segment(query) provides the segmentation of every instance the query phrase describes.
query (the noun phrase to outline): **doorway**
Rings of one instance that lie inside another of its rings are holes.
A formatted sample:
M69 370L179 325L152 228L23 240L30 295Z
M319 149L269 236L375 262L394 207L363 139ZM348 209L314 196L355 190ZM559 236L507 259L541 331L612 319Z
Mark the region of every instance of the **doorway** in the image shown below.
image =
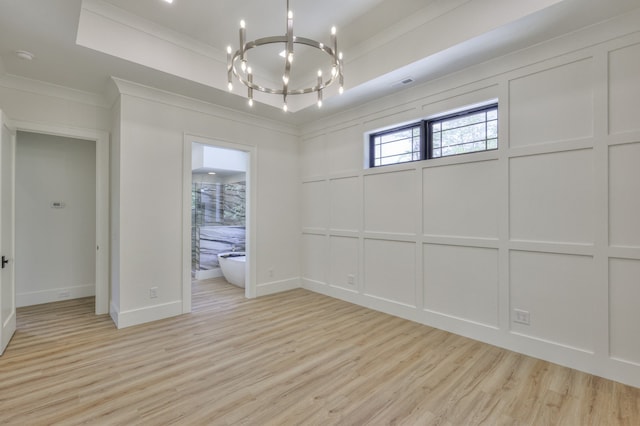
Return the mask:
M95 266L94 278L90 282L94 284L95 304L95 311L96 315L109 313L109 136L107 132L85 129L71 128L49 124L44 124L25 121L18 121L8 120L10 128L17 133L29 133L47 136L67 138L81 140L94 145L94 196L93 201L95 206L94 213L95 232L94 243L90 248ZM62 298L66 298L65 290L62 290ZM51 198L50 202L59 201ZM56 297L60 297L59 293L55 293ZM69 297L74 293L69 292ZM52 208L50 203L48 208Z
M30 132L18 131L16 137L15 174L15 254L16 306L21 307L85 297L95 296L96 257L94 253L96 234L96 142L92 141Z
M230 252L238 254L245 253L246 245L246 188L247 152L202 144L195 142L192 145L192 208L191 218L192 240L192 276L197 280L209 279L224 276L217 256Z
M245 297L256 297L253 251L255 232L253 208L255 204L255 147L229 142L216 140L185 134L184 144L183 251L183 312L191 312L191 280L213 278L223 276L217 255L221 253L236 253L239 258L241 253L245 253L244 277Z

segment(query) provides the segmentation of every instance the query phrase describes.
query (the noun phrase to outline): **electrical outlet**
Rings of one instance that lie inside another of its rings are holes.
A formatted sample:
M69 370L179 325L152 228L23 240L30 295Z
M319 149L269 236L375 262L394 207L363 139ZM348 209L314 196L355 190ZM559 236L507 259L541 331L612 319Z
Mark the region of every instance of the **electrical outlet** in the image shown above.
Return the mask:
M63 290L65 291L60 291L58 294L58 299L66 299L70 298L70 291L68 290Z
M347 283L350 285L354 285L355 283L355 275L353 274L348 274L347 277Z
M527 311L519 309L515 309L513 310L514 314L513 322L522 324L526 325L530 325L530 313Z
M274 276L274 268L272 267L268 269L268 277L273 278Z
M151 287L149 290L149 298L152 299L159 297L157 295L157 293L158 287Z

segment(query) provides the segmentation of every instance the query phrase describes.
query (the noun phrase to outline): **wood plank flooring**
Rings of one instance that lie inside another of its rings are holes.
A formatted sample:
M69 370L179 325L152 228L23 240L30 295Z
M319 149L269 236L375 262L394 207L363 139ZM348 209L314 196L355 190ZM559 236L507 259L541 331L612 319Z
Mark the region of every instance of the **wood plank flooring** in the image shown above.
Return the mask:
M18 310L18 331L0 361L0 424L22 425L393 425L640 425L640 389L630 387L303 290L297 290L252 300L245 299L241 290L219 279L194 283L193 313L117 331L107 316L93 316L93 298L88 298L24 308Z

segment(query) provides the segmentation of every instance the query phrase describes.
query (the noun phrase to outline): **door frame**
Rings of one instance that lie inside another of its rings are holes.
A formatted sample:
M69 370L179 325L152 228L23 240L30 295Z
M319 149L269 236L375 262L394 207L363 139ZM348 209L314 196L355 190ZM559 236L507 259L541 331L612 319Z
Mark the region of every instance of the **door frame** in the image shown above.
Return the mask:
M109 238L109 223L110 219L109 208L109 133L104 131L69 127L25 121L9 120L13 131L20 131L92 141L96 143L96 215L95 219L96 229L96 250L95 299L95 314L97 315L109 313L109 258L110 249Z
M247 153L246 190L246 247L244 251L248 254L246 260L246 274L245 297L254 299L257 295L256 286L256 263L255 259L256 245L256 217L257 195L257 150L255 146L203 136L185 133L183 141L183 181L182 250L183 254L182 265L182 283L183 313L191 312L192 291L191 286L191 261L192 257L191 248L191 221L192 167L192 143L194 142L206 145L240 151Z
M6 301L0 300L3 306L0 309L0 355L2 355L6 349L16 330L16 303L15 280L15 268L14 264L15 256L15 160L16 138L16 132L10 120L2 110L0 110L0 133L6 127L9 132L10 141L7 142L12 145L11 171L13 183L10 188L9 198L11 199L10 226L9 233L12 235L10 239L11 243L8 250L3 250L3 255L9 255L9 263L7 266L11 271L9 283L11 298L11 312L6 320L3 319L4 313L3 311L6 306ZM7 285L7 283L0 282L1 287L0 292L3 292ZM0 211L0 221L4 220L3 216ZM4 160L0 152L0 161ZM6 238L3 234L0 238ZM0 295L1 300L3 295ZM1 172L2 166L0 167Z

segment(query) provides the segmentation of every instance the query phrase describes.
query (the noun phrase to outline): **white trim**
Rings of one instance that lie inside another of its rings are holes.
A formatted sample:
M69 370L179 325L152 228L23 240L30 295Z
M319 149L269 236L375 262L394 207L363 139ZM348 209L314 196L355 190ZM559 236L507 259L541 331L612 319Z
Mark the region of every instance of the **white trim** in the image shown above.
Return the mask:
M300 278L292 278L292 279L263 283L256 285L256 296L258 297L278 293L295 289L301 288Z
M221 277L223 276L222 272L220 268L212 268L214 269L196 271L194 279L198 280L202 280L216 278Z
M86 284L88 285L76 286L71 286L52 289L39 291L35 291L20 293L16 293L16 307L21 307L73 299L94 296L96 287L95 284Z
M6 348L9 342L13 336L16 329L16 311L14 308L12 312L9 316L6 321L2 324L2 328L9 330L14 330L14 332L9 334L10 333L2 333L2 340L0 343L0 356L4 352L4 348Z
M97 250L96 254L95 303L95 314L106 314L109 309L109 188L109 133L102 131L26 121L15 121L11 123L17 130L94 141L96 145L96 238Z
M6 308L10 313L6 320L0 324L0 356L3 353L16 330L15 270L15 193L15 169L16 139L16 130L12 121L0 109L0 139L2 138L1 133L4 126L9 132L11 149L12 153L11 164L11 176L12 184L9 195L11 208L10 215L10 247L2 247L7 252L3 253L9 257L9 264L5 267L9 270L4 276L9 275L10 279L8 286L7 283L0 283L2 293L6 293L4 290L9 286L11 297L10 301L1 300L0 314L3 316ZM0 223L5 219L1 217L2 212L0 209ZM0 153L0 161L3 161L1 151ZM0 235L4 240L6 236ZM2 296L0 293L0 300Z
M15 75L5 74L0 74L0 87L34 94L42 96L42 95L50 97L97 107L107 108L108 104L102 95L79 90L42 81Z
M182 301L175 301L173 302L125 311L118 312L114 305L112 303L110 314L116 325L119 329L167 318L182 314Z
M119 317L119 311L118 307L114 304L114 301L111 301L110 305L109 314L112 320L116 326L116 328L120 328L119 325L118 321Z
M245 251L248 255L246 261L246 275L245 298L257 298L256 281L256 222L257 216L256 212L257 200L257 147L231 141L227 141L194 134L185 133L183 141L183 187L182 244L182 313L191 312L191 207L192 173L192 143L196 142L202 144L242 151L248 153L248 162L246 176L247 183L246 192L246 246Z
M82 0L81 12L86 11L107 20L129 28L132 30L143 33L176 46L217 61L221 64L226 64L226 52L180 32L172 30L164 26L143 18L111 4L98 0Z

